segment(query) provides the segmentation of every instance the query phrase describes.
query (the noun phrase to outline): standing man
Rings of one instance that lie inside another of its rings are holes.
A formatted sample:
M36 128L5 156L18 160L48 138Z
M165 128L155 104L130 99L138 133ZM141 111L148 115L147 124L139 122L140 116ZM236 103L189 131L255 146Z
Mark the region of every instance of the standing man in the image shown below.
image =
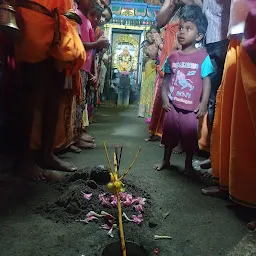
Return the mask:
M231 0L203 0L203 11L207 17L208 23L208 28L206 36L206 48L216 72L211 75L211 90L209 102L208 113L208 124L209 132L211 132L214 118L216 101L216 95L219 87L221 83L226 55L229 43L229 41L227 38L229 24L230 10ZM200 163L200 169L207 169L204 173L206 176L210 177L212 172L211 167L211 163L210 158Z

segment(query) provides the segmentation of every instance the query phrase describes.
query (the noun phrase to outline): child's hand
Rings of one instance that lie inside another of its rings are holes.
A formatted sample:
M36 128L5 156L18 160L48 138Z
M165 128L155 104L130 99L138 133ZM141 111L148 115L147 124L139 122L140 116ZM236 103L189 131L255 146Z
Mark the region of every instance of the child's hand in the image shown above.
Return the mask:
M165 96L164 96L162 100L163 100L163 107L168 113L172 108L172 106L167 95Z
M206 115L207 111L207 104L201 102L198 107L194 112L197 113L197 118L204 117L202 116Z
M91 76L90 80L94 85L96 83L98 78L97 77L96 75L92 75L92 78Z

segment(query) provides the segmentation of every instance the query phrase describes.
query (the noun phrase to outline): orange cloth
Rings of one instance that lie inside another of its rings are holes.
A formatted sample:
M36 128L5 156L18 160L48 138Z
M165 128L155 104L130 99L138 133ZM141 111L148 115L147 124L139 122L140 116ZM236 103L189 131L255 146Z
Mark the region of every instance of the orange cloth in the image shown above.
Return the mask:
M199 134L199 138L198 142L199 148L201 151L209 152L210 150L210 146L211 132L209 128L208 121L208 116L207 113L204 117L199 119L199 129L198 127Z
M227 54L222 83L217 95L217 101L215 118L212 135L211 158L214 177L219 180L220 188L229 190L231 199L237 203L250 207L256 208L256 174L255 170L256 162L256 72L256 66L252 63L245 50L237 40L231 38L229 49Z
M52 11L56 8L58 9L60 16L59 15L60 24L61 40L58 46L51 46L52 40L53 42L55 20L47 15L31 10L24 8L19 8L17 9L21 15L23 20L22 33L22 38L15 43L15 54L16 60L20 62L23 61L33 63L39 62L51 56L60 61L57 66L64 70L68 61L70 70L74 73L79 70L85 60L86 57L84 48L77 31L77 24L73 21L67 19L63 14L73 7L73 0L35 0L33 1L45 7L50 11Z

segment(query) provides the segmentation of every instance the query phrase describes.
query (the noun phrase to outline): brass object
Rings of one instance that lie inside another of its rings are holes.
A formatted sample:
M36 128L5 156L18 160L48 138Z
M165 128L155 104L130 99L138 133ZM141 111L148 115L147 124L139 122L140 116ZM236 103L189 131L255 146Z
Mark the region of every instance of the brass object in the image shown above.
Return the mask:
M15 39L19 38L21 36L21 32L16 22L16 11L13 6L7 3L4 3L0 4L0 30L4 31L5 32L10 36Z

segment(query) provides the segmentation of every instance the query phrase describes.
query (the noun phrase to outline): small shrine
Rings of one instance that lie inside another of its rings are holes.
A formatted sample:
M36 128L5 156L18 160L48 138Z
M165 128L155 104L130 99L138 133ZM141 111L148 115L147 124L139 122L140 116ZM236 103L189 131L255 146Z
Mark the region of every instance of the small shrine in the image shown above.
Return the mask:
M126 0L122 1L111 1L111 7L113 15L112 21L105 26L105 35L108 37L112 47L111 49L112 59L110 77L111 83L111 87L116 89L118 93L117 105L122 106L127 106L135 101L139 98L142 72L142 51L140 46L143 40L145 40L145 34L148 29L155 24L157 14L160 10L163 0Z

